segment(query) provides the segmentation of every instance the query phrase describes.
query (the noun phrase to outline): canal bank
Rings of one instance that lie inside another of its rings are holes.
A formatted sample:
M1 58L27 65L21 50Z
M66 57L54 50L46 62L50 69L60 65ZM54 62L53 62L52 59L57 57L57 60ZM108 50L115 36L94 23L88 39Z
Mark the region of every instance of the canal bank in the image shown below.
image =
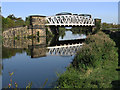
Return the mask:
M111 88L115 86L111 83L114 81L118 80L118 73L116 70L117 67L118 69L118 56L117 49L115 42L108 36L104 33L100 31L100 32L96 33L98 34L88 36L87 40L86 38L86 43L77 53L74 59L71 64L63 74L58 74L59 78L57 82L57 88Z
M120 30L118 29L114 30L103 30L103 32L109 35L112 40L116 43L116 47L118 47L118 51L117 49L118 55L118 68L116 68L116 70L118 73L118 80L113 81L112 83L114 88L120 88Z

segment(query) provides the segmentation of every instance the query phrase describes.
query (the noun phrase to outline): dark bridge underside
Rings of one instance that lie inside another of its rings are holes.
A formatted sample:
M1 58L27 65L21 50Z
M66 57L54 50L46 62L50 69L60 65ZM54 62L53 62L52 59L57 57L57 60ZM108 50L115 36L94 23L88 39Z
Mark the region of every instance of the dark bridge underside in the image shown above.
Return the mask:
M94 26L52 26L54 25L50 26L49 27L50 31L54 34L58 34L57 35L59 34L59 29L60 27L63 28L68 27L72 27L72 28L68 30L76 30L74 31L79 30L83 30L81 31L85 30L86 32L86 30L91 31L93 30Z

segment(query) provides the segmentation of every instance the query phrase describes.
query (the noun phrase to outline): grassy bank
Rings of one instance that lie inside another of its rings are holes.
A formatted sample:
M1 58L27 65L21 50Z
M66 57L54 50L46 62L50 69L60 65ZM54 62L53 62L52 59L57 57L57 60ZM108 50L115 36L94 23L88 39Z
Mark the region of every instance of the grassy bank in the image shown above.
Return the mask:
M107 35L102 32L98 32L97 34L89 36L88 37L86 41L86 44L82 47L80 51L78 51L72 63L71 64L63 74L59 75L59 78L57 82L57 88L112 88L112 81L117 80L118 80L118 74L116 70L116 69L118 66L118 55L116 46L115 42L111 39Z
M115 87L120 88L120 31L113 31L109 30L109 33L107 33L110 37L113 41L114 39L114 43L115 41L117 48L118 46L118 68L116 69L118 72L118 80L113 81L113 87L115 88L117 88ZM106 32L105 31L105 33L106 33Z

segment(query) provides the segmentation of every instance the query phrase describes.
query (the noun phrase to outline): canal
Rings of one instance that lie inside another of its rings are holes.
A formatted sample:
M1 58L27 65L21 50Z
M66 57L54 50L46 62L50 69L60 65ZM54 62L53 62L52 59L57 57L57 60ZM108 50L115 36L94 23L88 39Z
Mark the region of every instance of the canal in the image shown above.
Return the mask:
M62 48L61 52L60 49L60 48L55 51L54 47L51 51L46 47L62 46L65 44L78 44L83 42L86 37L86 34L79 33L75 34L74 34L70 31L66 31L64 35L60 35L56 37L49 38L45 37L41 37L36 39L27 39L23 38L18 40L10 39L5 39L3 42L3 46L2 51L3 55L2 64L2 86L3 88L7 88L9 83L11 83L10 79L12 79L12 83L13 87L15 87L14 83L16 82L18 84L18 88L25 88L28 84L28 83L32 82L32 88L51 88L55 86L56 81L58 78L57 73L63 73L66 69L67 66L69 66L73 59L76 51L80 49L83 46L76 46L68 48ZM12 73L13 71L13 75L11 76L8 74ZM43 84L46 82L45 87ZM74 43L71 43L72 42ZM62 52L63 51L65 52Z

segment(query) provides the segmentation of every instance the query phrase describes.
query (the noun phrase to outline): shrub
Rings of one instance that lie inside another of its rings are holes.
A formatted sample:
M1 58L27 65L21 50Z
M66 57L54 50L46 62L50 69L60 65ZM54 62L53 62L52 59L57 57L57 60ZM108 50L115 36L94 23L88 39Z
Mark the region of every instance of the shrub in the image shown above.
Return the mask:
M73 61L70 66L70 67L67 68L67 71L60 75L58 81L58 88L111 88L112 86L111 82L118 79L117 73L118 73L115 69L117 68L118 62L118 55L116 46L114 42L107 35L102 32L98 32L97 34L88 36L87 40L86 38L86 43L77 53Z
M77 52L77 54L74 59L72 65L73 63L73 66L78 68L78 67L86 69L89 67L94 67L94 68L100 65L100 63L101 63L106 60L113 60L118 58L115 58L116 51L114 50L117 50L113 47L115 47L115 43L106 35L102 32L98 32L97 34L90 36L89 35L86 41L86 44L83 46L81 50Z

